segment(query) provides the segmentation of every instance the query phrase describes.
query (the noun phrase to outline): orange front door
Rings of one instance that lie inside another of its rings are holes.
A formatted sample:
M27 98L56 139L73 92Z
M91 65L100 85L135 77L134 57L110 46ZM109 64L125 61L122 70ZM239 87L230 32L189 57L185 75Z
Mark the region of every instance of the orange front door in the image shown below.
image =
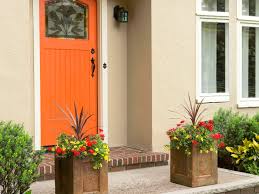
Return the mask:
M97 6L96 0L40 0L40 37L41 79L41 138L42 146L55 145L57 137L63 132L71 134L68 121L62 112L58 107L64 109L68 108L73 112L74 103L76 103L78 108L83 107L88 114L93 114L89 122L86 126L86 130L93 134L97 133L98 115L97 99L98 90L98 86L97 39Z

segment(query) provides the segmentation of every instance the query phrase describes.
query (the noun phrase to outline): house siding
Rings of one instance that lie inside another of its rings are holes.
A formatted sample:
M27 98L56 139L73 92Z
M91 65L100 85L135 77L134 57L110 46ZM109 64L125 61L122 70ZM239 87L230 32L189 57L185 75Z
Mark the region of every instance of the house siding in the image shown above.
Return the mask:
M109 85L108 83L109 91L109 124L108 128L109 132L109 142L110 146L121 146L127 145L127 33L128 24L120 24L114 19L113 14L113 10L116 5L126 6L126 0L108 0L108 58L109 80Z
M137 147L141 147L147 149L152 149L152 83L151 42L151 0L128 0L129 12L128 35L128 67L127 72L128 78L128 82L127 86L128 90L128 132L127 134L128 142L127 142L129 146Z
M0 102L0 120L12 120L18 122L23 123L30 134L34 136L34 113L33 70L33 38L32 15L32 6L31 1L25 0L19 0L15 1L5 1L1 2L2 9L0 13L1 20L0 21L1 30L0 43L0 87L1 91Z

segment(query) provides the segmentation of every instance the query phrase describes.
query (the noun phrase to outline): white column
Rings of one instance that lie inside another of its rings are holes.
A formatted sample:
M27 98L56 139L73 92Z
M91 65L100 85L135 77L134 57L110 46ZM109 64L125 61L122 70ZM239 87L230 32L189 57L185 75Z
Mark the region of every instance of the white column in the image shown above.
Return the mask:
M106 69L102 68L104 63L108 65L108 35L108 29L107 18L108 20L107 11L107 0L100 0L98 1L99 19L99 49L100 53L99 58L100 63L99 66L99 73L100 77L99 84L99 116L98 121L99 119L99 125L104 131L105 136L105 140L108 144L108 91L108 73L109 65Z
M35 121L34 128L34 145L36 150L40 150L41 148L41 110L40 103L41 105L40 92L40 33L39 14L39 0L33 0L33 16L34 36L34 44L33 42L34 50L34 123Z

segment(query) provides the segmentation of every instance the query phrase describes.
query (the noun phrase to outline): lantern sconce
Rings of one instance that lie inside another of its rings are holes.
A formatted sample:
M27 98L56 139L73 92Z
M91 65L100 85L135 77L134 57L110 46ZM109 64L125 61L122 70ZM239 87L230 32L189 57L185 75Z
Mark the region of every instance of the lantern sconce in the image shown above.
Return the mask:
M114 17L116 20L117 21L121 23L128 23L128 12L124 7L120 7L119 5L115 7L114 8Z

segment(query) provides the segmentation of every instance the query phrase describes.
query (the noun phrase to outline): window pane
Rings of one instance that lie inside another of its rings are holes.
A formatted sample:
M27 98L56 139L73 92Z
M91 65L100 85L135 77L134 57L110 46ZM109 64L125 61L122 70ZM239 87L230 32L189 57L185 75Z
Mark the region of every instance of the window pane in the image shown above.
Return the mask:
M202 11L206 11L223 12L228 12L229 10L228 8L229 0L202 0Z
M259 97L259 51L258 53L259 45L259 28L249 27L243 27L242 32L242 78L243 76L242 83L242 94L243 98L250 98Z
M75 38L84 39L88 37L87 29L88 31L87 26L88 8L78 3L74 2L71 0L56 0L58 1L54 1L46 2L46 36L49 37L71 38Z
M202 93L224 93L228 92L228 76L227 74L228 70L227 65L228 65L227 61L228 55L228 24L223 23L203 22L202 25Z
M259 0L242 0L242 14L245 16L259 16Z

